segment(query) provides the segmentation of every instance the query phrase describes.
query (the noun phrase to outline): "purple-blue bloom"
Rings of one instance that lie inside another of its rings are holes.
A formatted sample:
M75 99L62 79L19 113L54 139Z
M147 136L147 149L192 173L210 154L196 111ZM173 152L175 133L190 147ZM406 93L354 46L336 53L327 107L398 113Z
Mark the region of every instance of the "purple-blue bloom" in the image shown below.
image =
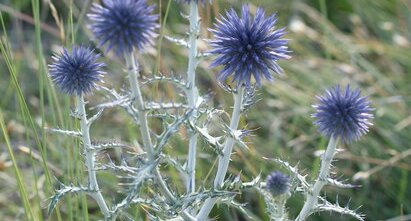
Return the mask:
M350 142L359 139L362 135L367 133L371 124L370 120L374 117L371 112L374 109L370 107L370 102L366 97L362 97L359 89L351 91L349 85L346 86L345 91L340 89L339 85L327 91L323 96L317 96L319 103L312 106L317 110L312 116L317 120L313 123L317 125L318 129L324 136L338 138L343 142Z
M261 86L261 79L264 78L272 81L273 77L270 70L276 73L283 73L282 69L276 62L282 59L289 59L288 40L283 38L285 34L285 29L275 29L277 18L275 14L266 17L263 9L258 8L254 17L251 17L248 5L242 6L241 19L233 9L226 12L226 17L218 19L214 29L210 29L216 39L209 41L212 48L209 52L218 56L212 63L210 67L223 66L217 78L220 82L224 82L229 76L233 75L232 82L237 82L237 86L245 85L251 87L251 77L253 76L256 82L257 86Z
M107 43L107 51L111 50L113 47L116 54L119 55L132 52L133 48L142 49L145 45L152 44L153 40L157 35L154 30L158 27L157 21L158 15L153 15L154 5L148 6L146 0L103 0L103 5L93 4L91 12L88 16L91 21L90 28L98 42L99 48Z
M278 196L283 194L289 191L291 185L289 176L286 175L278 171L274 171L269 174L266 179L266 189L274 196Z
M98 60L100 56L94 53L92 49L82 46L73 46L70 54L65 47L60 55L53 56L53 62L49 66L50 70L49 75L54 84L55 84L64 92L70 95L76 94L79 95L90 93L95 88L97 83L102 81L102 76L106 73L101 69L106 65Z

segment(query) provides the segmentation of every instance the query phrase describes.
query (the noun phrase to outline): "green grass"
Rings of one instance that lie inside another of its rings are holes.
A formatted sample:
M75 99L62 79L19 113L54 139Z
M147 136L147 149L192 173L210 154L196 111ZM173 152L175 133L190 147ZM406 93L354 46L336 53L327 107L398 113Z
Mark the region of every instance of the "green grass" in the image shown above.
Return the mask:
M310 117L315 95L336 84L349 84L361 88L364 94L370 96L375 112L374 128L358 142L344 146L345 151L339 154L335 166L338 176L349 179L360 171L368 171L409 149L411 141L411 22L410 4L406 1L396 0L391 1L353 0L330 1L322 0L294 1L254 0L250 4L264 7L267 12L278 12L280 26L287 26L293 58L280 63L287 72L272 84L266 84L260 91L260 100L241 122L241 126L256 129L248 152L237 149L229 171L234 174L241 173L244 180L251 179L260 173L266 175L269 171L280 169L278 165L262 160L262 156L283 158L305 170L311 179L318 169L319 160L313 153L324 148L327 142L317 133ZM47 76L47 65L53 50L60 45L69 46L73 43L91 44L90 35L85 26L87 7L91 1L62 0L52 1L53 6L38 0L18 0L1 2L0 93L4 95L0 101L0 123L2 130L0 138L0 213L1 220L45 220L48 198L58 186L57 179L65 183L85 183L84 166L81 161L79 140L47 133L45 127L76 129L79 125L69 116L73 105L71 99L55 90ZM354 181L362 187L350 190L326 188L327 197L332 201L339 197L341 204L350 201L353 208L363 205L360 211L367 215L367 220L382 220L411 213L410 155L360 180ZM154 70L167 74L175 73L184 74L187 66L187 52L163 39L163 34L184 37L187 27L186 22L180 15L181 6L174 2L155 0L156 5L161 5L161 20L164 25L155 49L139 57L146 74ZM92 137L98 140L106 138L121 139L131 144L138 136L136 127L129 123L128 117L120 110L105 111L103 120L93 127ZM64 198L48 220L98 220L99 216L94 202L83 195L75 195ZM229 112L232 98L220 89L214 79L216 71L208 68L210 60L204 60L198 67L198 81L202 92L215 91L214 103ZM201 9L203 28L214 21L217 12L222 12L232 4L237 8L245 1L228 2L215 0L213 6L207 5ZM120 61L111 55L106 60L109 64L106 82L118 88L125 83ZM216 156L207 148L200 148L202 153L198 166L198 184L202 176L211 181L215 171L210 172ZM241 197L250 213L265 220L263 200L253 192L245 192ZM103 171L98 177L108 200L118 196L117 178ZM221 206L212 212L222 220L237 220L244 216L237 210ZM155 98L179 96L170 92L170 88L158 84L158 90L145 88L146 96ZM186 141L176 138L167 153L184 160ZM31 24L23 22L14 14L3 10L5 4L33 19ZM184 186L174 170L164 168L163 173L168 174L182 193ZM40 26L43 22L64 34L62 38L57 37ZM302 197L297 196L288 201L290 208L300 208ZM329 214L321 214L311 220L331 220ZM96 104L104 98L97 92L90 104ZM209 34L203 30L200 37L209 38ZM347 220L347 217L333 216L335 220ZM290 209L290 214L295 217L297 209ZM200 45L202 51L207 47L203 40ZM29 147L29 152L22 151L21 146ZM2 168L8 162L12 162L10 167ZM161 56L153 51L161 51Z

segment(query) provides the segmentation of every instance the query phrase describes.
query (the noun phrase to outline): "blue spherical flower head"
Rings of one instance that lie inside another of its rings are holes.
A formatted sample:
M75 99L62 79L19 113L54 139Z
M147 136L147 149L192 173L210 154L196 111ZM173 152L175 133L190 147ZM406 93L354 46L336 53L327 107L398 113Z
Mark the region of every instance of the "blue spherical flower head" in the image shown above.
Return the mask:
M289 176L286 175L278 171L274 171L267 176L266 181L266 188L274 197L277 196L281 195L289 191L291 185Z
M59 55L53 56L53 62L49 66L50 68L49 75L54 84L58 86L62 91L70 95L76 94L79 95L86 94L95 89L97 83L102 81L101 79L105 72L101 69L106 65L98 60L100 56L94 53L90 48L81 46L73 46L70 54L67 49L63 49L63 52Z
M278 60L290 58L287 44L288 40L283 38L285 34L285 29L274 29L278 18L274 15L266 17L263 9L258 8L254 17L251 16L248 5L243 5L240 18L233 9L226 12L226 16L219 19L215 25L215 29L210 29L216 39L209 41L213 49L208 52L217 55L216 59L212 62L211 67L222 65L223 67L217 78L220 82L224 82L229 76L233 75L232 82L237 82L237 86L245 85L249 88L252 84L251 79L252 75L257 85L260 86L262 78L272 81L273 77L271 71L279 74L283 72L282 68L277 63Z
M317 120L313 123L318 126L318 129L324 136L338 138L343 142L350 142L359 139L362 135L367 133L371 124L370 120L374 117L371 112L373 110L370 106L370 101L368 101L366 97L362 97L359 90L351 90L348 84L344 90L340 90L340 85L326 91L324 95L318 97L319 103L313 106L317 110L312 116Z
M158 27L157 20L159 15L153 15L154 5L148 6L145 0L103 0L103 5L94 4L88 17L90 18L91 22L89 26L93 34L98 41L100 47L106 44L107 46L107 52L113 48L117 55L121 55L125 53L131 53L135 47L140 50L145 46L152 43L154 39L157 35L154 30Z

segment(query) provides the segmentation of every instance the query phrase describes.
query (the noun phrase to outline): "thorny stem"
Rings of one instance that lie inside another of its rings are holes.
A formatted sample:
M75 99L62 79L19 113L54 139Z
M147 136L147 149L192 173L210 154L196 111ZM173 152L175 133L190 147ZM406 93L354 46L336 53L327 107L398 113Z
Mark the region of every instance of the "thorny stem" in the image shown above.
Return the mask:
M152 161L154 160L154 148L150 136L148 124L147 119L147 114L144 107L144 103L139 85L138 78L139 73L138 66L133 53L125 54L126 65L127 65L129 79L134 101L136 105L138 112L138 116L140 127L140 131L143 141L144 148L148 152L149 160ZM172 204L176 202L176 200L171 191L170 191L161 175L158 166L154 170L155 178L160 187L168 202ZM190 221L195 219L193 217L184 211L181 213L182 219Z
M191 1L190 6L190 11L189 20L190 24L189 47L190 45L189 54L189 58L187 76L187 83L189 87L187 91L188 103L191 108L196 109L198 94L198 90L196 86L195 79L196 75L195 71L197 63L197 38L199 30L198 5L197 1ZM196 150L198 135L194 132L190 135L189 144L189 149L187 165L187 169L188 177L186 181L186 190L187 194L194 193L195 191L195 178L196 156ZM192 120L195 115L197 111L193 111L193 115Z
M77 110L81 120L80 119L82 138L83 146L86 160L86 164L88 173L88 177L89 187L91 190L91 195L95 200L100 208L106 220L107 220L110 215L110 212L100 190L97 180L95 168L95 153L92 149L89 131L90 127L87 117L85 109L85 104L83 96L79 94L77 101Z
M225 142L223 150L223 155L219 156L218 167L216 176L214 180L214 188L218 189L223 184L230 160L232 151L235 141L235 139L229 136ZM230 122L230 130L237 130L241 114L242 105L245 87L240 87L237 92L234 96L234 107ZM211 211L213 207L217 200L217 198L208 198L205 202L201 208L196 218L199 221L201 221L205 219Z
M322 156L321 162L321 166L319 174L311 192L312 193L309 192L306 200L303 207L295 221L302 221L306 219L311 213L317 204L318 200L318 197L321 190L327 183L327 178L329 174L331 163L335 153L338 142L338 139L335 139L332 135L329 142L329 143L325 152Z

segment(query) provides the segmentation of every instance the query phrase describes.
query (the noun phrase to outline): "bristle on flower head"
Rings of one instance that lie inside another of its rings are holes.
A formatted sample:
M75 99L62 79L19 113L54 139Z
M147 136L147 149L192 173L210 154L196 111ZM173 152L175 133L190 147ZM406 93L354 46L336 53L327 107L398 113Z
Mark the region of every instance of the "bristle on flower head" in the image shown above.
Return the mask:
M283 194L289 191L291 185L290 182L289 176L286 175L278 171L274 171L269 174L266 179L266 189L274 196L278 196Z
M222 65L223 67L217 78L220 82L224 82L229 76L233 75L232 82L237 82L237 86L245 85L251 87L251 77L253 76L258 87L260 85L262 77L271 81L273 77L270 70L276 73L283 73L282 69L276 62L282 59L289 59L288 40L284 39L285 29L274 29L278 18L274 15L266 17L263 9L258 8L254 17L251 17L248 5L243 5L240 18L233 9L226 12L226 16L219 19L215 25L215 28L211 30L216 39L209 41L212 48L209 52L217 56L210 66L214 67Z
M370 120L374 117L371 112L373 110L370 106L370 101L368 101L366 97L361 97L360 90L351 90L349 85L346 86L345 90L341 90L339 85L326 91L324 95L318 97L319 103L313 106L316 111L312 116L317 120L313 123L317 125L318 129L324 136L338 138L343 142L350 142L359 139L362 135L367 133L371 124Z
M54 84L55 84L64 92L70 95L76 94L78 95L90 93L95 88L97 83L102 81L102 76L106 73L101 69L106 65L103 63L98 61L99 55L94 53L92 49L82 46L73 46L71 52L64 48L62 53L53 57L53 62L49 65L50 69L49 75Z
M154 30L158 27L157 20L159 15L153 15L154 5L148 6L145 0L103 0L103 5L94 4L88 17L90 18L91 22L89 26L93 34L98 41L100 47L107 44L107 52L113 48L117 55L120 55L124 53L130 53L135 48L141 50L145 45L152 44L153 40L157 35Z

